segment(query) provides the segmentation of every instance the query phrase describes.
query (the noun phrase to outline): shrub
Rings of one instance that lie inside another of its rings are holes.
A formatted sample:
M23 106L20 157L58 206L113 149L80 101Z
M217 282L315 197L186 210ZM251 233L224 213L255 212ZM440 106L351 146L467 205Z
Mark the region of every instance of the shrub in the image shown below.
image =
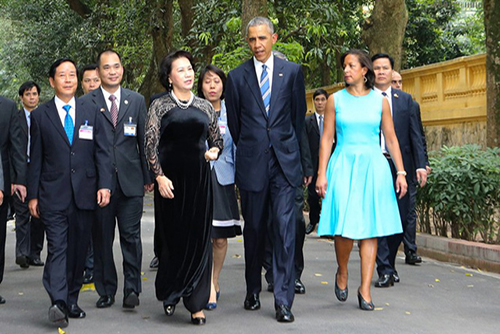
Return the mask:
M430 159L432 170L426 186L419 189L417 197L417 210L421 232L432 233L442 236L448 236L468 240L481 240L487 243L500 243L499 224L500 190L500 148L489 148L485 150L476 145L468 145L460 147L443 147L440 151L432 152Z

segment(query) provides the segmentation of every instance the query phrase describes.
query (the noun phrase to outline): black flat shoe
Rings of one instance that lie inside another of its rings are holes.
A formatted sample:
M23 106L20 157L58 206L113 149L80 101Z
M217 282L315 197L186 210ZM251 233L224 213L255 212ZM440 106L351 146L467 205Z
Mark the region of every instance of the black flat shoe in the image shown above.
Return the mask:
M25 269L29 268L29 262L27 257L22 255L16 257L16 264L18 264L21 268Z
M358 288L358 301L360 309L367 311L373 311L375 307L374 306L373 302L371 301L368 303L362 296Z
M304 285L299 278L295 280L295 285L294 289L296 294L305 294L306 292L305 286Z
M5 297L4 299L1 295L0 298L0 304L5 304L6 302Z
M338 270L335 276L335 285L334 289L336 297L339 301L344 302L347 300L348 296L348 289L347 284L345 289L340 289L338 285L337 280Z
M107 308L113 305L115 301L114 296L108 295L104 296L101 296L96 303L96 307L99 308Z
M247 294L247 295L244 302L244 308L247 310L256 310L260 309L261 306L259 296L258 294Z
M72 304L74 305L70 305L68 312L68 316L71 318L84 318L86 317L86 313L76 304Z
M278 322L286 322L290 323L294 321L294 317L289 306L283 305L279 305L276 310L276 318Z
M83 279L83 284L88 284L93 283L94 280L93 273L89 271L85 271Z
M274 292L274 284L272 283L268 283L267 290L269 292Z
M394 278L392 274L385 274L381 276L380 276L376 283L374 285L375 287L380 288L386 288L394 285Z
M165 302L163 305L164 311L167 316L172 316L174 314L176 305L165 304Z
M206 323L206 318L204 317L193 317L191 314L191 323L194 325L205 325Z
M149 266L151 270L152 269L157 269L159 265L159 262L158 257L155 256L151 261Z

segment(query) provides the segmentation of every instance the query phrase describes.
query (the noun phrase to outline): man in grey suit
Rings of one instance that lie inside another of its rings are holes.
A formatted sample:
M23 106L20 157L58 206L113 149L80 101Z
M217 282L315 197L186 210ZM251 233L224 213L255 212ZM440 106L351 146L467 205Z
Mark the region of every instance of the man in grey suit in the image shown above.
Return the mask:
M98 71L101 81L101 87L85 95L82 99L96 105L105 117L105 131L112 146L112 155L113 177L111 201L108 207L98 209L92 231L94 252L94 278L96 289L100 297L95 305L99 308L110 307L114 302L117 286L117 273L113 257L113 245L115 234L115 227L117 222L120 235L120 243L123 257L124 289L123 308L133 308L139 305L139 295L141 291L141 265L142 261L141 224L144 192L153 189L144 152L144 135L146 112L145 100L142 95L121 87L123 68L119 54L112 50L107 50L100 53L97 59Z
M5 263L5 249L6 233L7 213L11 195L16 191L24 202L26 195L26 177L26 153L23 149L20 126L17 115L17 111L15 103L10 100L0 96L0 154L2 163L3 175L3 202L0 206L0 283L2 283ZM0 304L5 303L5 299L0 295Z

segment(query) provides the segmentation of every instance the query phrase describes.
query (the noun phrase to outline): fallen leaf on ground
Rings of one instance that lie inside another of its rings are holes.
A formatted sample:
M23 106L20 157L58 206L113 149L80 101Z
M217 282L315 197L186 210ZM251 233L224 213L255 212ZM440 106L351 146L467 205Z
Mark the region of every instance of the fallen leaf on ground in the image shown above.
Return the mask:
M59 327L58 329L58 333L61 334L65 334L66 333L63 329Z
M241 258L241 255L237 254L235 254L231 257L234 258Z
M471 273L466 273L466 276L473 277L473 274Z
M440 282L440 280L439 279L435 279L435 282Z
M473 288L475 286L473 285L467 285L468 288Z
M375 307L374 310L377 311L382 311L383 309L383 307Z
M408 311L405 312L406 315L410 315L411 313Z
M330 284L327 282L329 281L322 281L321 284L326 285Z
M323 275L319 273L315 273L314 276L318 277L322 277Z

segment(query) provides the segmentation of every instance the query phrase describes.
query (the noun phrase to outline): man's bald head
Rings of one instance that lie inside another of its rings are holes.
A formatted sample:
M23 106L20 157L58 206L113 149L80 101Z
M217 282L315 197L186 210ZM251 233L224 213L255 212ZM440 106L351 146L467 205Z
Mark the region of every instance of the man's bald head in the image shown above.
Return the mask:
M402 90L402 77L397 71L393 71L392 74L391 86L395 89Z

